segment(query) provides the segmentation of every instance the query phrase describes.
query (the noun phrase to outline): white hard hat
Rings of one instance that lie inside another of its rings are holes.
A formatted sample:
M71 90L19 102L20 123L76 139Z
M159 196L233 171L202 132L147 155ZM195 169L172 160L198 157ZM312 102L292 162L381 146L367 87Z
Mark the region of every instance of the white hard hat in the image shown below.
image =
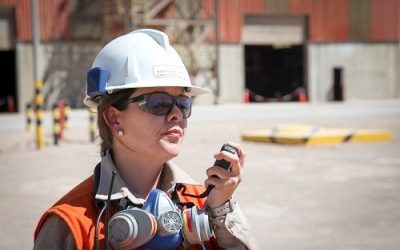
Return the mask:
M83 103L89 107L96 107L99 101L106 91L111 92L117 90L131 88L172 86L187 87L190 91L186 94L194 96L211 92L206 89L192 85L187 70L180 57L175 50L169 43L167 35L161 31L150 29L140 29L114 39L103 48L96 57L92 66L92 69L88 72L86 86L86 96Z

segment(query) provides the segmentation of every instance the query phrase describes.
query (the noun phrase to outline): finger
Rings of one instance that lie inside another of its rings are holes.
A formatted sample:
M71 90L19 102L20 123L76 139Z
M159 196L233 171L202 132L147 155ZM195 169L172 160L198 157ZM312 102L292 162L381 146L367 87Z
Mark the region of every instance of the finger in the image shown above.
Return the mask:
M209 185L213 185L216 189L220 191L227 192L229 197L232 193L233 193L237 186L240 182L240 178L230 178L225 180L215 177L212 176L207 179L206 179L204 183L207 188Z
M241 167L244 167L245 157L246 159L246 153L244 149L240 146L240 144L233 142L228 142L228 146L229 145L235 148L237 152L237 156L238 155Z
M213 156L217 159L215 160L222 160L222 159L230 163L230 172L234 174L234 175L238 175L242 173L240 161L237 155L224 151L222 151L217 154Z
M230 153L230 152L225 151L221 151L214 155L214 157L216 160L221 160L223 159L229 162L231 162L235 160L239 160L238 156L235 154Z
M227 179L232 177L233 176L231 172L222 168L217 166L213 166L206 170L206 173L208 177L212 177L213 176L217 177L221 179Z
M204 181L204 185L207 187L211 185L218 189L223 185L223 180L217 177L211 176Z

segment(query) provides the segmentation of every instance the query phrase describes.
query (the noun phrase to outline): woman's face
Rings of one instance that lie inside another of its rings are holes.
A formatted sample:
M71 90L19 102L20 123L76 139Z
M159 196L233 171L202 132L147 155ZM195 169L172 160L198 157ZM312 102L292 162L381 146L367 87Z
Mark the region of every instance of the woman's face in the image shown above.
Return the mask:
M123 132L123 136L114 136L114 144L118 143L129 150L130 152L135 153L140 156L149 157L156 159L168 160L177 155L180 151L185 132L187 125L187 119L184 118L180 109L175 104L169 114L163 115L155 115L147 111L143 110L139 107L138 102L129 104L126 110L121 111L117 111L117 117L119 126ZM156 87L152 88L138 88L130 97L134 97L153 92L164 92L170 95L176 96L184 94L182 88L178 87Z

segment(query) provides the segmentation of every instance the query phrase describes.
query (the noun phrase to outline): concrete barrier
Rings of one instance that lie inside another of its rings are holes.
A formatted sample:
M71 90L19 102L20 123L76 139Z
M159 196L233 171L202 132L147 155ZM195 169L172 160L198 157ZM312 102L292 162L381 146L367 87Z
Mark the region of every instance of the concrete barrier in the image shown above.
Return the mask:
M328 145L344 143L367 143L393 140L393 133L389 130L356 130L340 128L327 128L313 125L299 124L286 124L267 130L244 131L241 136L242 140L267 143L274 143L286 145Z

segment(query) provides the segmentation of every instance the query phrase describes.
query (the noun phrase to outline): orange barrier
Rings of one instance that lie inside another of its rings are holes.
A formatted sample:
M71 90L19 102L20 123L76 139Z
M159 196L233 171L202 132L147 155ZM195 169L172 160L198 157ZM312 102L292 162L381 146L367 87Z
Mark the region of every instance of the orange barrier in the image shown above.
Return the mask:
M247 104L248 103L250 102L249 89L245 88L243 98L243 103Z
M302 103L303 103L307 102L307 98L305 89L303 87L299 87L295 89L295 90L288 94L280 97L275 98L271 98L265 97L254 92L248 89L247 88L249 95L249 99L251 98L253 101L258 102L281 102L298 101Z

